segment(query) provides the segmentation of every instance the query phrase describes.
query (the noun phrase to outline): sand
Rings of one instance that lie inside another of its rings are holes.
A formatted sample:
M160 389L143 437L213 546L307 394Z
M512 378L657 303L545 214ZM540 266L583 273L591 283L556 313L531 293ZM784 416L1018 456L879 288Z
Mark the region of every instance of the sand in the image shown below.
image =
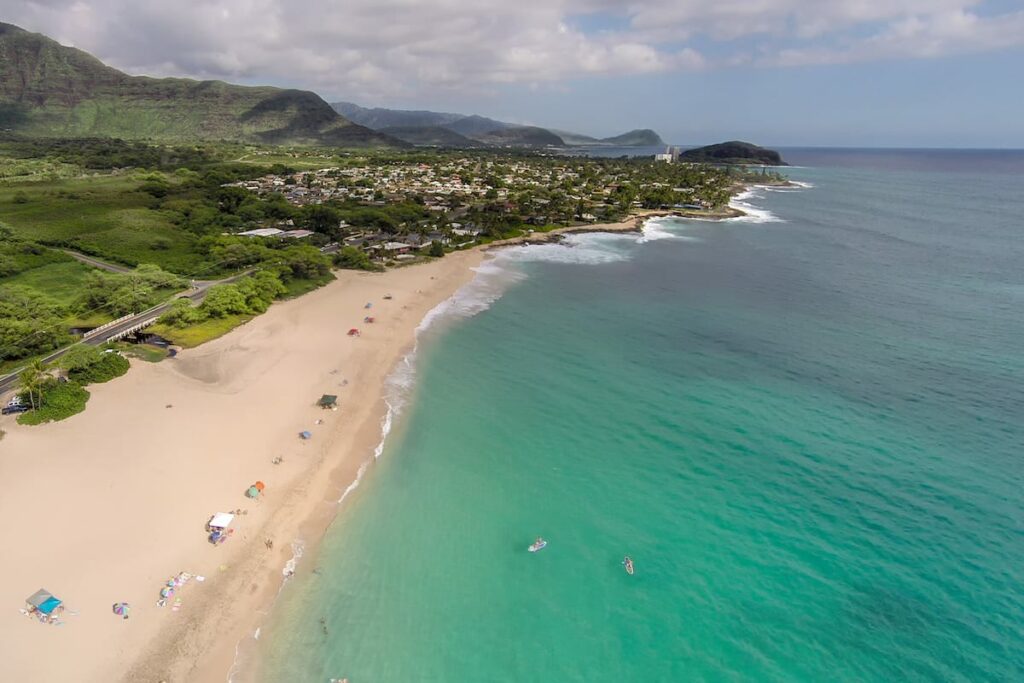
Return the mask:
M0 532L7 548L0 575L0 681L225 681L234 670L239 643L251 646L253 633L265 620L284 579L282 570L293 556L293 542L303 542L308 557L339 509L336 503L380 441L385 379L415 343L415 330L426 314L472 278L485 250L469 250L427 263L376 274L342 271L332 284L292 301L276 304L266 313L217 340L155 365L136 360L127 376L90 388L92 396L85 412L57 424L21 427L10 417L0 418L6 437L0 443ZM486 248L554 240L569 232L639 231L646 219L676 212L643 211L618 223L577 226L493 243ZM40 624L19 613L25 598L41 587L64 599L68 609L61 626ZM215 512L240 509L231 539L216 548L208 542L204 525ZM161 586L182 570L206 579L189 581L166 606L157 606ZM318 409L314 403L323 393L339 395L338 411ZM246 498L243 492L258 479L268 485L259 503ZM111 612L117 601L132 605L126 621ZM346 336L352 326L362 330L360 338ZM307 442L297 436L304 429L314 434Z
M471 279L484 254L475 250L380 274L341 271L336 282L293 301L275 304L267 313L219 339L155 365L135 360L128 375L95 387L86 411L63 422L36 427L19 427L10 416L0 420L7 435L0 443L0 532L5 548L0 580L0 679L12 681L225 681L235 658L235 647L262 621L281 584L294 539L315 543L338 508L336 502L381 439L384 379L415 342L415 329L426 313ZM44 625L19 614L24 599L42 586L64 600L68 608L63 625ZM236 519L234 535L222 546L210 546L203 526L214 512L244 509ZM206 577L179 588L180 610L157 606L161 585L181 570ZM339 395L338 411L322 410L313 404L324 393ZM260 502L248 500L243 491L258 479L267 484ZM129 602L131 618L124 620L112 614L113 602ZM363 330L358 339L345 335L352 326ZM298 439L302 429L314 433L309 442ZM368 313L377 319L372 325L361 322Z

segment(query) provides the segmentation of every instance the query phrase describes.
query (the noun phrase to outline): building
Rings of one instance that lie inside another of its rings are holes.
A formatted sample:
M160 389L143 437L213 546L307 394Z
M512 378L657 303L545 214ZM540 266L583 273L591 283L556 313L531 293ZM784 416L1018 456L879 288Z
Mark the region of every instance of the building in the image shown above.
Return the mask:
M666 148L664 153L654 155L655 161L670 163L675 163L679 161L681 152L681 148L674 146L670 146Z
M275 228L259 228L237 233L241 236L254 237L276 237L285 235L285 231Z

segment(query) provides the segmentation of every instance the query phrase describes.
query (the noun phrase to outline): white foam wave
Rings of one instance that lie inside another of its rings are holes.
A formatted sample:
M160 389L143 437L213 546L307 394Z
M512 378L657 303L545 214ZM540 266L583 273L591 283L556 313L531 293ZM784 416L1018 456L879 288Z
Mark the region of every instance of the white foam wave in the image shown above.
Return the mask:
M416 373L415 361L418 353L420 337L425 331L444 320L471 317L489 308L511 284L526 277L523 273L498 265L493 258L476 268L477 274L471 282L456 291L453 295L430 310L416 328L416 340L412 349L396 366L385 382L384 401L387 409L381 421L381 436L373 451L373 458L362 463L358 469L355 478L345 489L337 500L338 505L358 488L371 462L379 459L383 454L387 439L397 418L402 412L415 385Z
M527 245L505 248L500 250L496 259L498 263L514 261L520 263L541 262L583 265L598 265L624 261L629 257L621 247L624 241L636 241L635 235L630 237L615 233L589 233L584 235L571 235L561 242L535 245Z
M679 231L687 229L687 220L680 217L667 216L665 217L657 217L647 220L644 224L641 236L635 241L639 244L644 244L649 242L667 239L690 241L701 241L697 238Z
M746 200L752 199L763 198L763 195L759 194L760 187L754 187L746 190L735 196L730 203L730 206L739 210L743 211L746 215L734 218L726 219L733 222L763 223L784 222L784 221L769 211L753 205Z
M282 574L286 580L290 578L294 575L298 562L304 554L304 543L300 540L296 538L291 544L293 554L291 558L287 561L282 569Z
M645 222L643 226L641 236L636 240L638 244L643 244L655 241L670 239L686 239L686 236L680 234L668 229L669 222L660 218L654 218Z

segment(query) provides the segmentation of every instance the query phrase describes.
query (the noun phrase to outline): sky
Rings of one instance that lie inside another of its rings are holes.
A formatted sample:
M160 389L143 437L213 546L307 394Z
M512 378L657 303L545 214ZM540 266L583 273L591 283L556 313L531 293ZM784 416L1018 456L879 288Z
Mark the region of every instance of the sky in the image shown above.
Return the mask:
M737 138L774 146L1024 147L1024 0L446 0L4 0L0 19L90 52L112 66L133 74L188 77L311 89L329 101L348 100L362 105L475 113L507 121L606 136L634 128L654 128L669 142L692 145Z

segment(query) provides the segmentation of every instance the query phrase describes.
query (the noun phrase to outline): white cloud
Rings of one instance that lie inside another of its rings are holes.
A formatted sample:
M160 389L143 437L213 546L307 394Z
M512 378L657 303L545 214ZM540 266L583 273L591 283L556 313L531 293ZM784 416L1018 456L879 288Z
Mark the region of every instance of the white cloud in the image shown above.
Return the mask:
M630 75L754 64L773 67L897 58L924 58L947 54L1024 46L1024 11L984 17L982 0L568 0L344 0L175 0L15 0L4 19L86 50L131 73L285 83L314 89L326 95L373 101L411 99L429 92L479 90L499 84L555 85L573 78L606 75ZM614 17L614 29L584 31L588 18ZM693 47L698 40L707 54Z

